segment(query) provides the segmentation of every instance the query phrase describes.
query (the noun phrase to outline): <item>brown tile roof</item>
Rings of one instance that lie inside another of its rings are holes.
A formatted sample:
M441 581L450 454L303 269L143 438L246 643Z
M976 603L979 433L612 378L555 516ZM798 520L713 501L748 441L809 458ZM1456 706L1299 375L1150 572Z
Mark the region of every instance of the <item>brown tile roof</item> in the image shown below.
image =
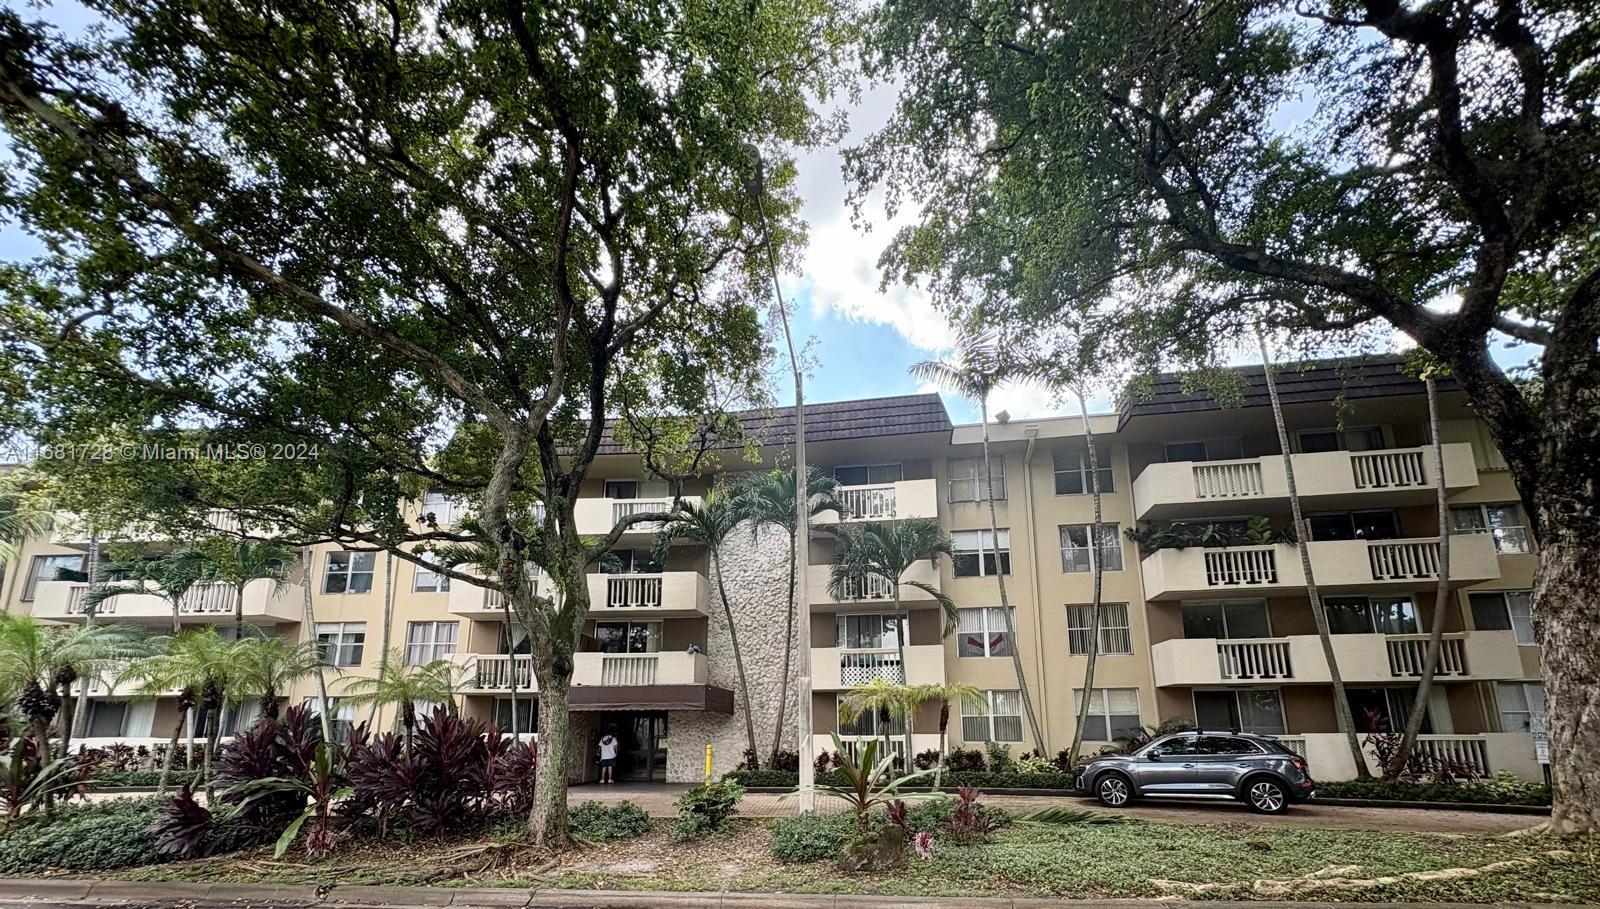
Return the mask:
M806 404L806 439L808 443L938 432L949 433L953 426L938 394L929 393ZM736 414L747 437L754 438L760 445L783 445L793 443L795 409L791 406L740 412ZM599 450L599 454L626 454L630 450L614 438L609 424Z
M1280 364L1274 373L1280 398L1283 404L1330 401L1340 396L1352 399L1423 393L1423 382L1400 371L1406 355L1374 355ZM1182 383L1183 373L1164 373L1156 376L1145 394L1124 403L1117 428L1122 429L1133 418L1185 412L1219 410L1224 408L1208 389L1200 388L1185 392ZM1261 365L1237 367L1234 371L1244 376L1244 387L1237 407L1268 407L1270 402ZM1457 388L1453 380L1443 378L1438 384L1441 391Z

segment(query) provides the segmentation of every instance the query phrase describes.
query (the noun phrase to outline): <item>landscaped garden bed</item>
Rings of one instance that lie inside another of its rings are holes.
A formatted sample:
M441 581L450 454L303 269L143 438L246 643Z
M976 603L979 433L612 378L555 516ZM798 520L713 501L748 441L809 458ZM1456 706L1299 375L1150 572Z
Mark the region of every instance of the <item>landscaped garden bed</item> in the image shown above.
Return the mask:
M1402 802L1448 803L1466 805L1550 806L1551 790L1547 784L1528 782L1503 774L1482 781L1463 783L1415 783L1399 782L1390 784L1379 781L1340 781L1318 784L1318 798Z

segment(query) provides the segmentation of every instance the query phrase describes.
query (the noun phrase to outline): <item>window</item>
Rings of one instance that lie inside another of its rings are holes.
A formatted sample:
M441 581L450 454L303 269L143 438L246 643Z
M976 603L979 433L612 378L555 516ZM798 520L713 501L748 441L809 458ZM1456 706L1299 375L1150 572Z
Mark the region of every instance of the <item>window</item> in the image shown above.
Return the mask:
M1518 732L1543 734L1545 705L1544 687L1540 682L1497 682L1497 695L1502 732Z
M1084 740L1106 742L1143 732L1136 688L1112 688L1108 689L1093 689L1090 693L1088 715L1083 735ZM1083 689L1074 689L1074 716L1082 709Z
M626 622L608 621L596 623L595 630L600 652L615 654L629 653L638 654L660 652L663 625L660 621L644 622Z
M531 653L531 639L524 627L518 624L507 625L501 622L496 653L502 655L517 654L526 655Z
M1052 453L1055 489L1055 495L1068 495L1091 494L1093 490L1090 474L1088 452L1086 448L1057 450ZM1100 492L1105 493L1114 492L1113 468L1109 449L1097 446L1096 453Z
M406 665L416 666L425 665L456 653L459 626L457 622L443 622L423 621L408 623L405 659Z
M434 521L439 527L446 527L454 525L457 520L457 506L443 491L431 490L424 495L420 511L424 518L431 514Z
M1205 461L1207 452L1206 444L1202 441L1191 442L1169 443L1163 446L1165 462L1171 462Z
M1516 503L1455 506L1451 508L1452 525L1454 533L1492 533L1496 552L1507 554L1523 554L1531 552L1531 539L1521 507Z
M1245 601L1215 601L1183 603L1181 608L1185 639L1247 639L1272 637L1266 602L1258 600Z
M1366 427L1346 430L1331 429L1305 430L1298 432L1301 452L1309 453L1345 450L1350 451L1362 451L1383 449L1385 444L1381 427Z
M376 552L364 552L338 551L328 553L323 588L324 594L367 593L372 591Z
M836 642L839 649L854 650L895 649L903 638L904 622L897 623L894 614L869 613L865 614L836 614Z
M962 736L966 742L1021 742L1023 737L1021 698L1020 692L1016 690L991 690L982 693L978 698L962 699Z
M1011 636L1006 631L1005 616L999 607L979 607L958 609L957 629L959 657L988 657L1011 656L1013 652Z
M950 502L973 502L984 501L985 484L983 458L969 459L951 459L948 463L949 472L948 485ZM1006 499L1005 475L1003 458L992 459L992 485L994 498L998 501Z
M1099 654L1132 654L1132 644L1127 603L1102 603ZM1087 655L1090 651L1093 629L1093 605L1069 605L1067 609L1069 640L1069 653L1076 655Z
M1262 748L1250 740L1233 736L1202 735L1197 737L1196 746L1196 753L1200 755L1221 756L1262 754Z
M111 701L95 699L90 702L90 709L86 729L86 736L90 738L115 738L125 735L124 725L129 705L124 701Z
M988 530L958 531L951 534L954 551L952 560L956 577L992 576L998 573L1011 574L1011 556L1009 548L1009 530L1001 529L998 536L998 548L995 544L995 537Z
M1094 567L1089 538L1089 524L1059 525L1060 542L1063 572L1070 573L1092 572ZM1096 535L1101 554L1101 567L1107 571L1121 571L1124 567L1119 523L1100 523Z
M516 727L519 734L536 733L538 720L537 702L532 698L520 695L516 701ZM493 715L493 722L502 732L508 734L512 728L512 702L510 698L496 698L494 702Z
M1388 732L1398 732L1404 729L1417 694L1417 687L1375 688L1346 688L1347 698L1350 704L1357 731L1363 733ZM1431 720L1425 713L1421 733L1432 734Z
M1197 748L1198 736L1190 734L1180 736L1166 740L1161 745L1151 748L1146 754L1152 757L1185 757L1195 755Z
M897 463L872 465L855 465L836 467L833 472L835 479L842 486L885 485L903 481L903 464Z
M252 728L260 716L260 707L259 700L255 698L249 698L237 704L232 704L225 707L222 723L220 727L223 735L237 735Z
M1204 729L1226 730L1266 735L1282 735L1287 733L1280 693L1277 689L1237 689L1233 690L1196 690L1193 696L1196 724Z
M33 558L30 572L26 577L21 599L28 602L34 599L37 582L52 581L59 579L61 571L81 572L85 570L85 555L38 555Z
M649 550L633 549L617 549L608 554L615 557L614 563L609 557L600 563L600 572L605 573L623 574L646 573L659 573L663 571L663 565L657 561Z
M331 666L348 667L361 665L364 652L365 622L353 623L319 623L316 627L317 644L326 664Z
M335 740L342 743L349 741L355 718L355 707L344 698L330 697L325 700L330 714L331 724ZM304 701L304 706L312 718L320 717L323 707L323 700L312 696Z
M1331 634L1418 634L1419 630L1415 605L1409 597L1329 597L1323 602Z
M878 710L869 710L847 722L841 714L836 713L839 723L840 736L845 737L853 736L876 737L884 735L903 735L905 731L904 716L886 716ZM838 695L838 702L842 704L845 695Z
M1344 540L1378 540L1395 539L1401 536L1396 516L1391 510L1311 515L1308 519L1313 541Z
M1532 595L1530 590L1505 590L1507 591L1469 592L1469 602L1473 616L1475 630L1512 630L1517 644L1536 645L1531 615L1531 603Z
M639 482L635 480L608 480L604 482L603 494L605 498L614 499L634 499L639 497Z
M422 564L416 564L414 571L413 592L448 592L450 588L450 577ZM430 564L435 564L431 556L423 556L424 561Z
M1243 459L1242 439L1236 437L1224 437L1195 441L1168 443L1164 444L1163 449L1164 460L1168 462L1232 460Z

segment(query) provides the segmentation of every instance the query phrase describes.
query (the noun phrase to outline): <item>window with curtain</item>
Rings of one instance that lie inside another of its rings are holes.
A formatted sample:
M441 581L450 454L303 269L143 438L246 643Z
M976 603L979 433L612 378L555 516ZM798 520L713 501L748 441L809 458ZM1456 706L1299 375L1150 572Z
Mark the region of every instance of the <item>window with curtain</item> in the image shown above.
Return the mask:
M1542 733L1545 708L1544 686L1538 682L1513 681L1497 683L1496 690L1502 732Z
M1208 601L1183 603L1181 608L1185 639L1243 639L1271 637L1270 623L1266 603L1260 600L1239 601Z
M1351 429L1337 429L1303 430L1298 433L1301 451L1308 453L1345 450L1350 451L1360 451L1377 450L1384 448L1385 444L1381 427L1364 427Z
M1141 732L1143 728L1139 708L1137 688L1101 688L1090 691L1088 716L1083 735L1085 740L1107 742ZM1074 689L1074 716L1081 710L1084 693L1083 689Z
M337 551L328 553L325 568L323 594L366 593L372 591L376 552Z
M427 565L417 564L414 570L414 577L413 592L448 592L450 588L450 578ZM430 565L434 564L432 557L425 556L424 561Z
M962 737L967 742L1021 742L1023 735L1021 694L1016 690L991 690L983 692L978 698L964 698L962 704Z
M424 665L457 653L459 623L453 622L422 621L408 623L405 663L413 666Z
M1012 640L1006 629L1004 612L998 607L959 608L957 623L958 657L995 657L1012 655Z
M35 555L33 559L20 596L23 601L30 601L34 599L37 582L57 580L60 570L79 572L85 571L85 555Z
M1081 573L1094 571L1094 558L1090 548L1090 524L1067 524L1058 526L1061 547L1062 569L1064 573ZM1100 524L1096 534L1103 571L1121 571L1124 567L1119 523L1108 522Z
M435 523L440 527L448 527L455 524L458 516L456 503L441 490L431 490L424 495L420 511L423 516L432 515Z
M1469 602L1476 630L1512 630L1517 644L1536 645L1531 617L1532 590L1506 590L1502 591L1469 592Z
M1496 551L1503 554L1523 554L1531 552L1531 537L1520 505L1516 503L1493 503L1456 506L1451 507L1452 528L1455 533L1487 533L1492 535Z
M1055 495L1083 495L1092 494L1093 488L1087 448L1081 449L1058 449L1052 453ZM1114 475L1110 450L1097 444L1096 449L1100 492L1104 494L1114 492Z
M998 533L998 546L996 546L996 537L987 530L957 531L951 534L954 553L952 559L954 576L959 577L992 576L998 573L1011 574L1011 555L1009 547L1009 529L1001 529Z
M537 701L532 697L523 695L518 697L516 703L516 724L519 734L536 733L538 720ZM510 698L496 698L494 702L493 722L504 734L509 734L512 727L512 702Z
M868 613L864 614L836 614L836 644L840 649L853 650L895 649L904 640L905 622L903 618L898 622L892 613Z
M629 653L633 654L656 653L661 649L662 623L658 621L644 622L596 622L595 629L600 652L614 654Z
M124 725L128 710L127 702L95 699L90 702L90 711L86 728L86 736L90 738L116 738L124 735Z
M1101 603L1100 654L1132 654L1132 644L1128 603ZM1093 607L1089 604L1067 606L1069 652L1074 655L1089 655L1093 631Z
M984 462L982 458L950 459L948 463L948 496L950 502L971 502L984 501ZM992 458L992 476L991 480L994 499L998 501L1006 499L1004 458Z
M316 628L317 646L323 657L326 664L331 666L348 667L361 665L364 654L365 622L353 623L317 623Z
M840 486L886 485L902 481L904 472L902 463L867 465L849 465L834 468L833 474Z

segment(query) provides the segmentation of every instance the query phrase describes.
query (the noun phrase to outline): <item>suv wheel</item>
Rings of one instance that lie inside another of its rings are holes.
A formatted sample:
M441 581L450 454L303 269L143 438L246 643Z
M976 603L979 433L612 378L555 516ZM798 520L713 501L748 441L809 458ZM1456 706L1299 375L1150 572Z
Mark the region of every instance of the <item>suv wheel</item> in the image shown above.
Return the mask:
M1095 785L1095 793L1098 800L1104 805L1115 808L1125 807L1133 797L1132 787L1126 777L1116 773L1111 773L1102 777Z
M1250 809L1257 812L1274 814L1286 811L1288 804L1287 790L1278 782L1264 776L1245 782L1245 801Z

